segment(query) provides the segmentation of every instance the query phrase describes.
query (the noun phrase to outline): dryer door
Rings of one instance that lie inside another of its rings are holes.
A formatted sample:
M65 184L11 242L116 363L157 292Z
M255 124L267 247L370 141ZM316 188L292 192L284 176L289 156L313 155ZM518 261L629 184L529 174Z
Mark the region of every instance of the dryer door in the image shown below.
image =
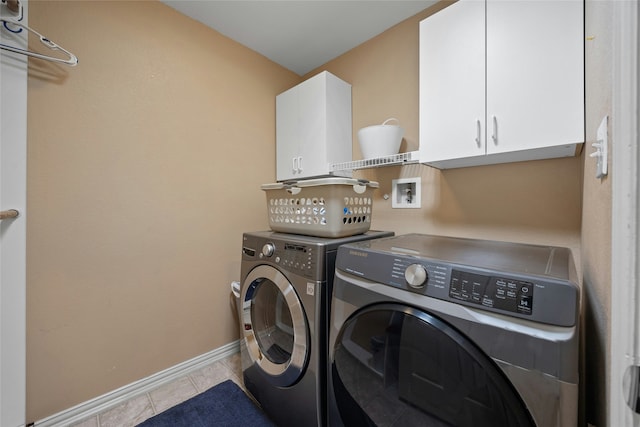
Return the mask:
M296 382L304 371L308 359L309 347L309 336L306 317L300 300L292 285L286 277L275 268L267 265L260 265L252 270L247 276L242 286L242 318L244 334L244 343L251 360L255 364L270 378L270 382L277 386L288 386Z
M333 350L331 381L336 405L343 423L347 426L387 425L392 426L467 426L480 427L515 426L532 427L534 423L527 409L515 390L497 365L472 342L448 323L424 311L400 304L375 304L356 312L342 325Z

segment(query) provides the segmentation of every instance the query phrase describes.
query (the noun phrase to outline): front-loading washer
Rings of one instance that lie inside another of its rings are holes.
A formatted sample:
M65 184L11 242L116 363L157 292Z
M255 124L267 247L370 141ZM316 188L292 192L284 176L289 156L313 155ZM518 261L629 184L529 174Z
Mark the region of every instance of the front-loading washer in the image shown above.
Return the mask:
M278 427L326 426L326 397L328 322L330 298L337 250L341 244L390 236L393 232L371 231L358 235L333 239L263 231L243 233L240 295L238 308L241 330L241 354L244 386Z
M362 426L561 427L578 425L578 345L579 291L571 252L565 248L411 234L340 246L337 257L330 322L329 426Z

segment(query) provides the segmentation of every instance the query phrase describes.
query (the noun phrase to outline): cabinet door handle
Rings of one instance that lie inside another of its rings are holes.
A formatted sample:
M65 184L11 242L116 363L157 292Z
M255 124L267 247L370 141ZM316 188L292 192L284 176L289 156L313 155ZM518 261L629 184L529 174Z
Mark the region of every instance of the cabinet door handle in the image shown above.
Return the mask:
M498 128L497 119L495 115L493 117L492 115L493 126L493 130L492 139L495 145L497 145L498 141Z
M298 168L297 164L298 162L298 157L294 157L293 159L292 157L292 172L295 173L297 172Z
M302 165L303 163L302 161L303 159L301 155L299 158L298 156L298 172L302 173L303 169Z
M481 147L482 142L481 135L481 124L480 120L478 120L476 121L477 127L477 134L475 140L476 144L479 146L477 147Z

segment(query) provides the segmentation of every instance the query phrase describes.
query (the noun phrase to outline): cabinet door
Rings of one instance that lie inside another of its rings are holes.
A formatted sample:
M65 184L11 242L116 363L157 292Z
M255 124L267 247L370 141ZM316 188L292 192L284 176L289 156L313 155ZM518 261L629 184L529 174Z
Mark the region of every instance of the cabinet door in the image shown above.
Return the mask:
M485 5L483 1L463 0L453 4L422 21L420 25L420 154L422 162L428 162L485 155Z
M276 173L276 177L278 181L296 179L297 163L299 155L299 132L300 120L297 119L300 113L297 90L295 87L276 96L276 164L277 168Z
M327 101L326 78L323 74L313 77L298 86L298 97L300 116L299 152L298 177L310 177L329 173L326 153L327 147L326 137L327 117L326 105Z
M487 154L501 153L578 143L584 139L583 0L543 1L517 1L487 0Z

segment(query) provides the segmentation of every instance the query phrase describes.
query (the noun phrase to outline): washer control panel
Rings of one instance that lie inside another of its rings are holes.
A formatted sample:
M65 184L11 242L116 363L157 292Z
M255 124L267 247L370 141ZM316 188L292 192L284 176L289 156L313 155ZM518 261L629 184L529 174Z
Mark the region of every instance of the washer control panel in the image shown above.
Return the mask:
M306 277L314 277L318 269L318 265L317 252L313 245L307 245L274 241L269 241L257 246L258 250L248 246L243 247L243 255L247 258L256 258L270 263L274 263L279 266L288 271L294 272Z
M358 235L336 238L328 238L280 233L269 230L243 233L242 246L242 258L241 271L245 274L257 265L268 265L278 268L289 280L299 280L303 278L314 282L327 281L333 282L335 260L338 247L343 244L393 236L393 232L381 231L371 231ZM294 274L302 277L293 277Z
M314 265L313 247L299 244L284 243L281 249L276 252L279 258L276 259L276 262L283 267L290 271L295 271L304 276L310 276Z

